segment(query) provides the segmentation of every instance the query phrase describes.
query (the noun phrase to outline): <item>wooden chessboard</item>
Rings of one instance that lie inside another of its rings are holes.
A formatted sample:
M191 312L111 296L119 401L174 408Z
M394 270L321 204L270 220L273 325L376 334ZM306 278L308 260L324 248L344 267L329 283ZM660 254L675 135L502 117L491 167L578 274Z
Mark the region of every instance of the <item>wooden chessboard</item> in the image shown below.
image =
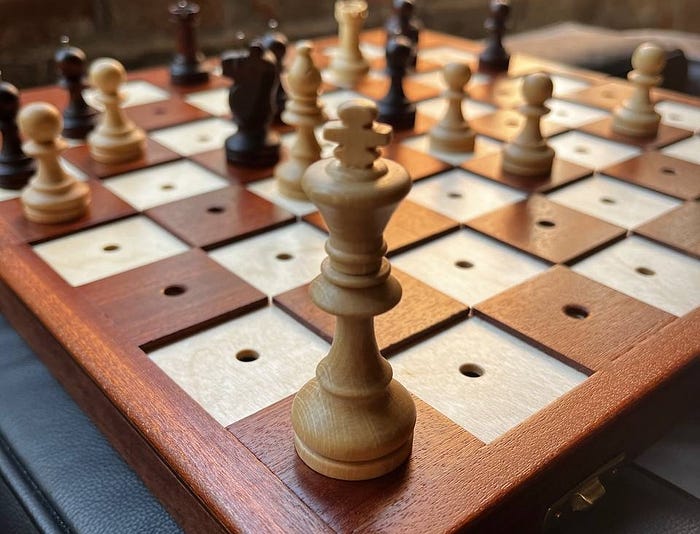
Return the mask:
M549 510L553 503L602 468L633 457L680 415L699 376L700 326L700 100L661 90L652 93L664 120L657 139L641 142L609 133L610 109L631 91L626 82L516 54L507 76L473 75L465 113L479 134L476 154L442 154L429 151L425 133L442 113L440 65L456 60L475 66L478 44L425 30L422 35L417 72L405 80L408 97L419 100L416 130L399 133L384 154L405 166L416 183L387 229L388 252L405 294L398 307L377 319L378 340L398 379L414 394L419 412L411 461L393 474L368 482L339 482L314 473L295 456L289 415L292 394L312 376L332 337L333 320L313 306L305 289L324 257L324 223L312 204L280 198L269 169L248 170L226 165L222 141L234 131L227 103L227 80L215 75L205 87L171 88L165 67L130 73L128 115L148 132L148 153L142 160L116 167L92 163L85 145L67 150L64 163L92 187L93 203L89 216L68 225L40 226L23 220L16 192L0 191L0 301L3 312L188 532L362 532L527 531L568 510L568 504ZM498 147L518 130L521 76L539 70L548 71L554 80L554 98L543 128L557 154L552 177L532 183L500 172ZM382 70L384 33L374 30L363 33L363 47L375 70L354 92L326 86L323 99L331 116L339 103L352 96L381 97L389 85ZM59 88L23 91L23 103L44 99L62 107L67 98ZM318 63L326 65L336 39L316 41Z

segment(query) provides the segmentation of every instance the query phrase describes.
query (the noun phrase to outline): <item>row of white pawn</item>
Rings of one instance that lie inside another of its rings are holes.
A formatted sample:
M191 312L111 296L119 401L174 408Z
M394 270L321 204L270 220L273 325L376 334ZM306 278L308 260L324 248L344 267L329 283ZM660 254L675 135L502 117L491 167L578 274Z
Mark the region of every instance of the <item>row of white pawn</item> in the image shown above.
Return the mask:
M28 140L23 146L24 152L37 161L37 171L20 195L25 217L32 222L50 224L65 222L79 218L85 214L90 205L90 190L87 184L78 180L63 169L60 163L60 155L69 146L60 136L63 126L62 118L56 107L43 101L27 105L21 110L18 119L19 129ZM119 89L126 80L126 70L117 60L103 58L95 61L90 67L89 76L90 83L97 89L96 99L105 107L97 128L86 137L91 157L96 161L105 164L117 164L137 159L144 154L146 139L145 133L124 115L121 105L124 98Z

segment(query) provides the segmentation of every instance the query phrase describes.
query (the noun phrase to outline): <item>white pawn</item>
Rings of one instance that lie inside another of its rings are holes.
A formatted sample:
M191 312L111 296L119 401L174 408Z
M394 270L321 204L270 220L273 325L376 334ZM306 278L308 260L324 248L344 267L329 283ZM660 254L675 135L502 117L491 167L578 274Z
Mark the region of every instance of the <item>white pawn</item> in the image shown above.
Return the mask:
M298 44L296 58L287 74L288 98L282 118L285 123L296 127L296 135L288 159L277 166L274 173L280 192L287 197L305 200L307 197L301 186L301 180L305 171L311 164L320 159L321 149L313 129L327 120L318 100L319 89L322 83L321 74L315 66L311 57L312 47L308 41Z
M463 115L462 102L467 96L465 88L471 77L471 71L467 64L451 63L444 67L443 76L448 88L443 94L448 104L446 111L443 117L429 132L430 149L450 153L474 152L475 133L469 126Z
M633 95L614 110L612 122L612 130L619 134L635 137L653 137L657 134L660 121L660 116L655 110L650 98L650 89L662 81L661 73L666 65L666 53L659 45L647 42L637 47L632 57L632 64L633 70L628 74L628 78L635 86Z
M87 141L92 158L98 162L106 164L114 164L128 162L142 157L145 151L145 135L142 129L135 126L133 122L124 116L121 106L124 98L120 91L120 87L126 80L126 72L123 66L117 60L106 58L101 58L92 63L89 74L90 83L97 89L96 99L104 105L104 112L98 125L88 136Z
M504 146L502 154L502 170L513 175L528 177L546 176L550 174L555 153L553 149L547 144L542 135L540 122L543 115L549 114L549 108L543 104L552 96L553 84L550 77L543 73L536 73L527 76L523 82L522 91L525 102L519 109L525 119L523 127L514 139Z
M334 85L345 88L353 88L369 71L369 64L363 56L359 46L359 40L364 22L368 15L368 8L366 0L337 0L335 4L335 17L339 25L339 44L330 64L330 80Z
M90 190L86 183L77 181L75 177L67 173L60 165L59 156L69 145L59 136L64 126L60 112L52 105L42 102L37 102L24 107L18 117L19 128L23 135L29 139L23 146L24 152L37 161L37 172L22 192L21 200L25 217L32 222L47 224L66 222L79 218L85 214L90 202Z

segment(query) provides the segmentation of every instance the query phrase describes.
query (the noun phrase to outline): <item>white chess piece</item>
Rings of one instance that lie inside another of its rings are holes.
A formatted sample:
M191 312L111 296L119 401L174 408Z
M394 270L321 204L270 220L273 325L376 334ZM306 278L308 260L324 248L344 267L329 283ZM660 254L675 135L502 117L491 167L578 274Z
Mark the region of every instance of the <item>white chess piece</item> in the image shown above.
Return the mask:
M429 132L430 149L450 153L458 153L473 152L475 141L475 133L469 126L463 115L462 102L467 96L465 88L471 77L471 72L467 64L452 63L445 66L443 70L443 76L448 88L442 95L446 100L448 105L445 114L441 119Z
M312 47L308 41L298 44L296 58L286 77L288 99L281 120L296 128L294 143L290 150L288 159L277 166L274 173L280 192L285 196L303 200L307 198L301 186L302 177L308 166L320 159L321 149L313 129L327 120L318 101L318 94L322 81L320 72L315 66L311 57Z
M97 90L96 98L104 107L104 111L98 125L87 137L87 141L92 158L100 163L113 164L128 162L142 157L145 151L145 133L125 116L121 108L124 98L120 91L120 87L126 80L126 72L123 66L117 60L106 58L101 58L92 63L89 73L90 82Z
M359 40L363 25L368 13L367 1L362 0L337 0L335 4L335 17L339 25L339 43L330 65L330 80L334 85L345 88L353 88L369 71L369 64L363 56L359 44Z
M333 160L322 160L310 166L303 178L303 186L309 197L318 207L328 225L330 236L326 245L328 256L321 265L321 274L310 285L311 298L321 309L337 317L335 334L329 354L317 365L316 377L306 384L295 397L292 409L292 422L295 434L295 447L301 459L314 470L330 477L348 480L362 480L374 478L390 472L406 460L411 453L416 411L411 395L392 376L391 365L379 354L374 329L374 317L393 308L401 299L401 286L391 274L391 266L384 256L388 248L382 234L398 204L409 192L412 183L408 174L398 163L381 158L377 147L389 144L392 133L391 126L374 122L378 113L375 103L365 100L352 100L340 106L338 114L342 122L329 123L324 132L325 138L339 143Z
M657 134L660 121L660 116L655 110L650 98L650 89L662 81L661 73L666 65L666 55L664 49L654 43L646 42L637 47L632 57L632 65L633 69L628 75L628 79L634 86L634 94L614 110L612 122L612 130L619 134L635 137L653 137Z
M54 106L43 102L37 102L24 107L19 114L18 121L20 132L29 139L23 146L23 151L37 161L37 172L22 192L21 200L25 217L32 222L49 224L67 222L81 217L87 212L90 201L90 191L88 185L78 181L61 167L58 156L69 146L60 136L63 126L61 114Z
M555 153L542 136L540 122L542 117L549 112L549 108L543 103L552 96L553 84L550 77L543 73L536 73L527 76L523 82L522 91L525 102L519 109L525 119L523 126L515 138L504 146L502 153L502 167L505 172L518 176L531 177L545 176L550 174Z

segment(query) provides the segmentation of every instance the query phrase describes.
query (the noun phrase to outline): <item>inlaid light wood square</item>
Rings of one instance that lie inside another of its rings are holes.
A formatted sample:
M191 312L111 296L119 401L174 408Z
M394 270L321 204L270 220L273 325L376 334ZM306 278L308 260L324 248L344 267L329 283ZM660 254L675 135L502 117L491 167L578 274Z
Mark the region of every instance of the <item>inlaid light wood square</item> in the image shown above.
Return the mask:
M526 195L522 192L486 179L460 169L455 169L415 183L408 196L410 200L439 212L457 221L462 221L473 218L510 203L524 199Z
M155 131L150 134L151 138L183 156L188 156L222 147L226 139L236 131L237 127L233 122L217 118L211 118L165 129Z
M470 230L461 230L419 247L397 255L392 258L392 264L430 286L468 305L472 305L544 271L548 267L545 263L521 253L511 248Z
M486 443L493 441L585 380L584 374L476 317L458 324L446 331L391 358L395 378L414 394L478 438Z
M635 298L678 316L682 316L700 305L700 261L657 244L640 237L632 236L578 263L572 267L574 271Z
M230 115L231 111L228 100L230 90L224 87L222 88L210 89L205 91L201 91L188 94L185 98L186 102L215 116L226 117Z
M697 135L669 146L661 150L661 152L669 156L697 164L700 164L700 136Z
M71 285L77 286L116 274L181 253L189 249L185 244L145 217L137 216L67 236L35 246L34 251Z
M417 103L417 108L418 112L438 120L443 118L447 109L447 101L442 98L436 98ZM469 99L465 99L462 104L462 108L463 114L467 121L492 113L496 108L492 105Z
M292 213L298 216L302 216L316 211L317 209L315 205L309 201L301 200L285 196L280 193L276 178L272 178L254 182L248 185L247 189Z
M477 136L476 139L474 152L456 153L449 153L437 150L431 149L428 134L407 139L401 144L414 150L428 154L440 160L455 166L459 165L476 157L491 153L499 152L501 145L499 142L484 136Z
M695 132L700 132L700 109L696 106L670 101L660 101L655 106L655 111L661 115L661 122L674 127L689 130Z
M327 256L324 247L327 236L319 230L305 223L297 223L214 250L209 254L212 258L269 296L273 296L309 282L319 274L321 262Z
M603 139L576 131L571 131L549 139L549 144L555 151L557 157L593 169L601 169L607 166L615 164L639 155L641 151L639 148Z
M167 91L155 85L143 80L129 80L122 86L121 90L125 97L122 107L129 107L153 103L166 100L171 96ZM83 92L85 99L89 104L97 109L102 109L102 105L96 99L97 90L90 88Z
M138 209L143 211L152 207L226 187L229 183L225 179L187 160L173 162L129 173L108 179L103 182L106 187Z
M664 195L623 182L600 175L597 175L567 186L547 195L550 200L625 228L633 228L662 214L680 205L681 201Z
M543 118L543 123L556 123L573 129L581 126L604 118L608 116L607 112L602 110L577 104L563 100L551 99L545 103L550 109L550 113Z
M222 425L227 425L258 411L294 393L314 375L316 365L327 352L328 344L280 310L273 307L266 307L261 310L251 313L150 353L153 361Z

